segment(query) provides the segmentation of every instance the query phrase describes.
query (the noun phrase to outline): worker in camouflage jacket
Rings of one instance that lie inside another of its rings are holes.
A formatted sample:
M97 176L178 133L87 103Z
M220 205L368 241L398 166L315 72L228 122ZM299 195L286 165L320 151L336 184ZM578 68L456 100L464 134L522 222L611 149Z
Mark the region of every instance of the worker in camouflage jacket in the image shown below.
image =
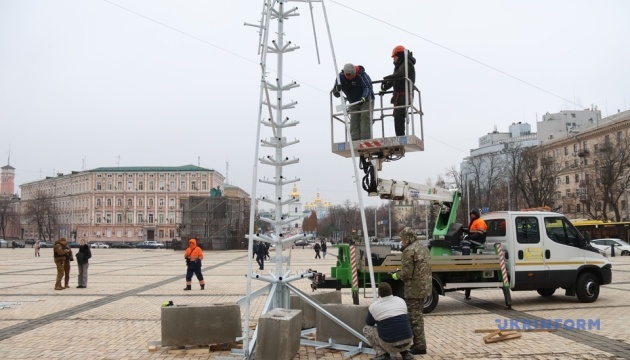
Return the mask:
M424 323L422 314L424 301L426 297L431 295L432 289L431 262L430 252L426 246L417 240L415 233L411 228L407 227L400 234L403 246L402 250L401 269L392 275L395 280L401 279L404 283L404 292L412 328L414 346L409 350L413 354L426 354L427 349L424 331Z

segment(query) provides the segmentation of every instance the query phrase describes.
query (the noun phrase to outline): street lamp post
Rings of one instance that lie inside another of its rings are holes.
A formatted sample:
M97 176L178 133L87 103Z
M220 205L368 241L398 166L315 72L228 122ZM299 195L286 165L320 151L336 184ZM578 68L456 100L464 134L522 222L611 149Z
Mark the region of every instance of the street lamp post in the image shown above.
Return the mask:
M511 178L508 163L508 151L509 147L508 143L504 143L504 147L503 151L505 154L505 168L507 176L507 187L508 203L507 210L510 211L511 209L511 199L510 186Z

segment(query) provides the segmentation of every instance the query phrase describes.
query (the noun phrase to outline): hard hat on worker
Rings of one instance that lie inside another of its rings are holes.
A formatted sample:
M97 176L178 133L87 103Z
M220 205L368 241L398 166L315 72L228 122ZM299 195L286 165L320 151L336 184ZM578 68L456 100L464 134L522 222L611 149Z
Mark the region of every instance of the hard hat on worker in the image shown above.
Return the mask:
M405 47L401 45L396 45L392 51L392 53L391 57L395 57L398 53L403 52L405 51Z

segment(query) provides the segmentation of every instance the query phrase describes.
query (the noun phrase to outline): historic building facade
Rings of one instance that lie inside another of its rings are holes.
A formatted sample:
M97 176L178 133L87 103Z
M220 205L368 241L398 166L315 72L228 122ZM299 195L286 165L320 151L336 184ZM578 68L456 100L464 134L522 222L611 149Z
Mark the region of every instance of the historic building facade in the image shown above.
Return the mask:
M74 230L78 239L84 238L90 241L116 241L135 242L147 240L169 240L178 236L177 227L181 216L180 199L193 196L207 196L212 188L223 188L224 176L214 170L191 165L175 167L103 167L85 171L75 171L20 185L21 191L21 212L25 211L27 202L35 200L39 191L48 194L52 199L57 217L58 228L56 232L59 237L70 237ZM27 217L22 216L22 226L25 238L39 238L36 225L30 222Z

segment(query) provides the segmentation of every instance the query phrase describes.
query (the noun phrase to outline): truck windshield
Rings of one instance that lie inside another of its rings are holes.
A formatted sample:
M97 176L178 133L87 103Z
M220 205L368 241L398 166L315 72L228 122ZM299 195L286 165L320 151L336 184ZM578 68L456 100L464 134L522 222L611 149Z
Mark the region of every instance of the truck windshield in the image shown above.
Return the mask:
M554 242L570 246L579 247L585 247L586 242L580 233L570 222L570 221L563 217L545 217L545 228L547 236Z

